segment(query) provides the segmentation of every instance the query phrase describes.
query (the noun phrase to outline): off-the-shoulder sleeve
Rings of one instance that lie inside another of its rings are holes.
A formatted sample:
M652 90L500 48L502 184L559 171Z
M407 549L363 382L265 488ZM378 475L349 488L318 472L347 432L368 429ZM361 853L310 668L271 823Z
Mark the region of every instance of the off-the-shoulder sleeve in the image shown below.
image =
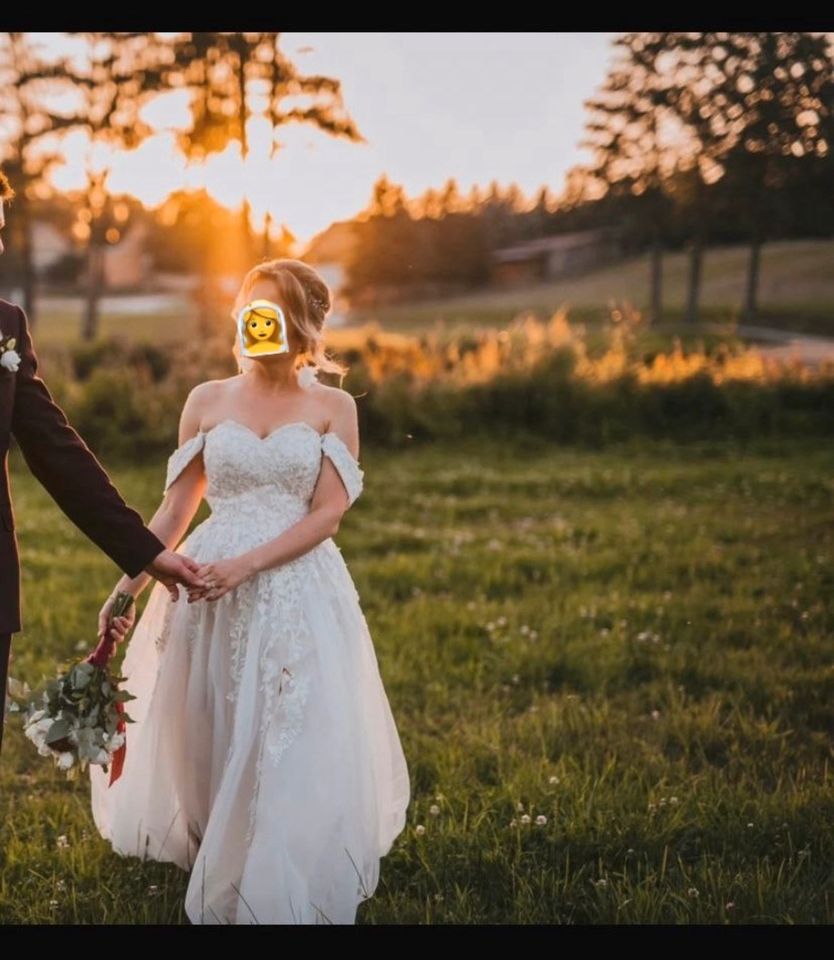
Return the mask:
M205 441L205 434L201 431L185 442L169 457L164 492L166 492L192 460L203 449Z
M343 482L349 497L349 507L353 504L364 488L364 472L340 436L331 430L322 435L322 452L327 455L337 470Z

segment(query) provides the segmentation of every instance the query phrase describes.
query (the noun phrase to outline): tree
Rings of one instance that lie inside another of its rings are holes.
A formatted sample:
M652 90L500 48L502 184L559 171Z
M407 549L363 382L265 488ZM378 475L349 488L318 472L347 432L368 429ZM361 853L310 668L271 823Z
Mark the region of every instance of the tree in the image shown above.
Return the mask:
M696 319L701 254L710 221L719 205L743 223L751 242L743 315L749 323L755 320L761 246L767 238L786 228L792 219L790 187L806 175L818 175L821 164L832 165L832 120L834 93L828 37L805 33L710 33L666 33L654 48L661 57L665 46L673 80L665 89L664 103L682 122L694 141L693 162L676 181L690 218L693 251L687 311L688 319Z
M354 142L366 142L354 122L344 110L340 80L320 75L305 76L280 48L280 34L272 32L189 32L176 36L171 43L171 59L161 73L172 87L186 88L191 95L192 125L177 135L179 147L189 161L200 161L212 153L223 151L232 140L239 142L242 162L246 162L250 155L248 125L250 118L262 116L270 123L271 135L268 160L272 159L280 146L276 133L282 126L292 123L311 124L332 136ZM251 185L244 196L241 212L241 242L249 261L255 256L251 222ZM264 249L268 249L268 235L271 225L270 196L261 196L264 215ZM284 106L286 98L301 96L311 98L308 104Z
M49 171L60 159L60 154L43 150L43 139L71 126L71 120L50 111L47 106L47 96L66 75L66 60L62 58L48 62L43 58L30 37L21 33L9 32L0 35L0 117L3 123L2 149L0 153L3 169L16 192L14 211L9 227L13 240L12 254L23 291L23 307L33 328L37 321L32 243L33 200L47 192L46 182Z
M829 38L817 33L727 33L722 39L730 67L724 115L727 119L724 145L719 158L726 171L725 193L731 194L750 237L750 252L742 316L747 323L756 322L761 249L765 240L778 234L791 217L785 206L791 184L804 175L818 172L819 160L830 168L834 143L834 76Z
M586 125L587 136L580 144L592 150L591 175L600 180L614 197L632 196L641 198L640 209L643 218L633 226L648 240L650 247L650 321L655 322L662 317L662 257L672 204L667 192L667 178L675 163L674 142L664 125L663 92L664 78L657 54L664 35L629 33L613 42L622 54L607 76L599 95L584 102L591 115Z
M155 132L141 117L140 111L149 97L161 89L160 71L161 45L154 35L139 33L78 32L69 35L83 40L84 46L80 56L65 68L66 78L80 97L80 105L67 119L67 125L87 130L90 144L86 164L86 184L81 194L74 234L84 242L87 260L85 306L82 322L82 338L89 341L98 336L99 304L105 281L103 266L106 248L120 240L127 226L128 205L114 203L107 186L114 155L120 149L133 149Z

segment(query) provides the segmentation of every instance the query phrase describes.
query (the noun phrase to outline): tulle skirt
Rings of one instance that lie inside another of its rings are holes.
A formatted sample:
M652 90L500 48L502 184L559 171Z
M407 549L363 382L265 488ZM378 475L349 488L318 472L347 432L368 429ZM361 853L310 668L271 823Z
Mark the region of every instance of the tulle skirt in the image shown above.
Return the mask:
M96 826L117 853L173 863L190 872L184 908L191 923L354 923L359 902L375 893L381 860L404 827L410 792L408 769L356 588L337 545L329 538L304 556L254 577L216 602L172 602L164 586L155 585L127 646L121 672L127 678L122 686L138 699L128 701L127 750L123 773L111 787L103 768L90 765L92 811ZM221 544L216 525L207 520L182 546L182 552L200 561L230 555L228 542Z

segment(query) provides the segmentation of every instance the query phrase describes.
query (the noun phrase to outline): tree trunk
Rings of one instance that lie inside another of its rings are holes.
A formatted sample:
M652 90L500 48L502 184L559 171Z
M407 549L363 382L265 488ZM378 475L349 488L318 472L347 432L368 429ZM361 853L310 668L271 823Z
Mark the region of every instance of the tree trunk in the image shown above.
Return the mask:
M759 233L753 235L751 243L744 305L742 315L743 322L750 324L756 323L757 317L757 295L760 267L760 258L762 242Z
M656 236L652 242L650 260L650 299L649 322L653 324L659 322L662 316L662 262L663 252L660 238Z
M20 236L21 240L21 260L22 276L21 281L23 306L30 328L34 328L37 319L36 314L35 291L35 275L33 259L32 231L33 229L31 207L26 201L24 190L20 192L23 202L19 205L22 209Z
M87 252L87 278L85 304L85 312L82 327L82 339L89 341L94 340L98 334L98 328L99 314L98 307L103 285L103 250L99 244L91 241L88 245Z
M254 252L256 248L255 237L250 223L251 205L248 198L244 197L241 208L240 221L240 228L242 235L241 240L243 249L245 253L245 262L248 264L246 268L248 270L254 258Z
M270 232L272 220L271 214L268 210L265 215L264 222L263 247L263 252L262 254L263 260L269 260L271 257L271 243Z
M703 244L701 234L696 234L691 248L689 282L685 318L685 322L694 324L698 322L698 308L702 273L703 251Z

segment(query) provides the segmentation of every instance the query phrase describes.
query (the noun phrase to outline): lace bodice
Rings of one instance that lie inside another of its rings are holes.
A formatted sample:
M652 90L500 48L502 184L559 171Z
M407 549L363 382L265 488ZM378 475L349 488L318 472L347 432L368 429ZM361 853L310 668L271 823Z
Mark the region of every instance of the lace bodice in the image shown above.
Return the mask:
M206 496L212 515L196 527L182 547L197 563L237 556L281 534L308 514L324 455L334 464L352 505L362 491L364 472L339 435L331 431L323 433L304 421L287 423L263 438L242 423L229 419L198 433L179 447L169 458L165 486L166 493L196 456L202 453L207 481ZM250 578L218 600L218 609L229 609L227 634L232 684L226 699L236 702L248 658L252 652L252 634L263 630L266 638L257 657L257 682L265 700L261 721L262 747L276 763L300 730L309 681L303 662L311 654L312 638L300 612L303 589L337 590L358 600L358 594L334 540L330 536L306 553ZM199 645L204 625L198 603L186 624L186 644ZM167 642L168 630L161 630L157 643L160 652Z
M322 434L306 421L288 422L262 438L248 427L234 420L225 420L206 431L200 431L181 446L169 457L165 487L166 492L196 455L203 453L207 483L206 498L214 513L235 511L241 519L251 512L253 520L283 513L289 519L305 512L313 495L324 455L330 459L342 480L351 506L363 490L364 472L340 436L331 430Z

